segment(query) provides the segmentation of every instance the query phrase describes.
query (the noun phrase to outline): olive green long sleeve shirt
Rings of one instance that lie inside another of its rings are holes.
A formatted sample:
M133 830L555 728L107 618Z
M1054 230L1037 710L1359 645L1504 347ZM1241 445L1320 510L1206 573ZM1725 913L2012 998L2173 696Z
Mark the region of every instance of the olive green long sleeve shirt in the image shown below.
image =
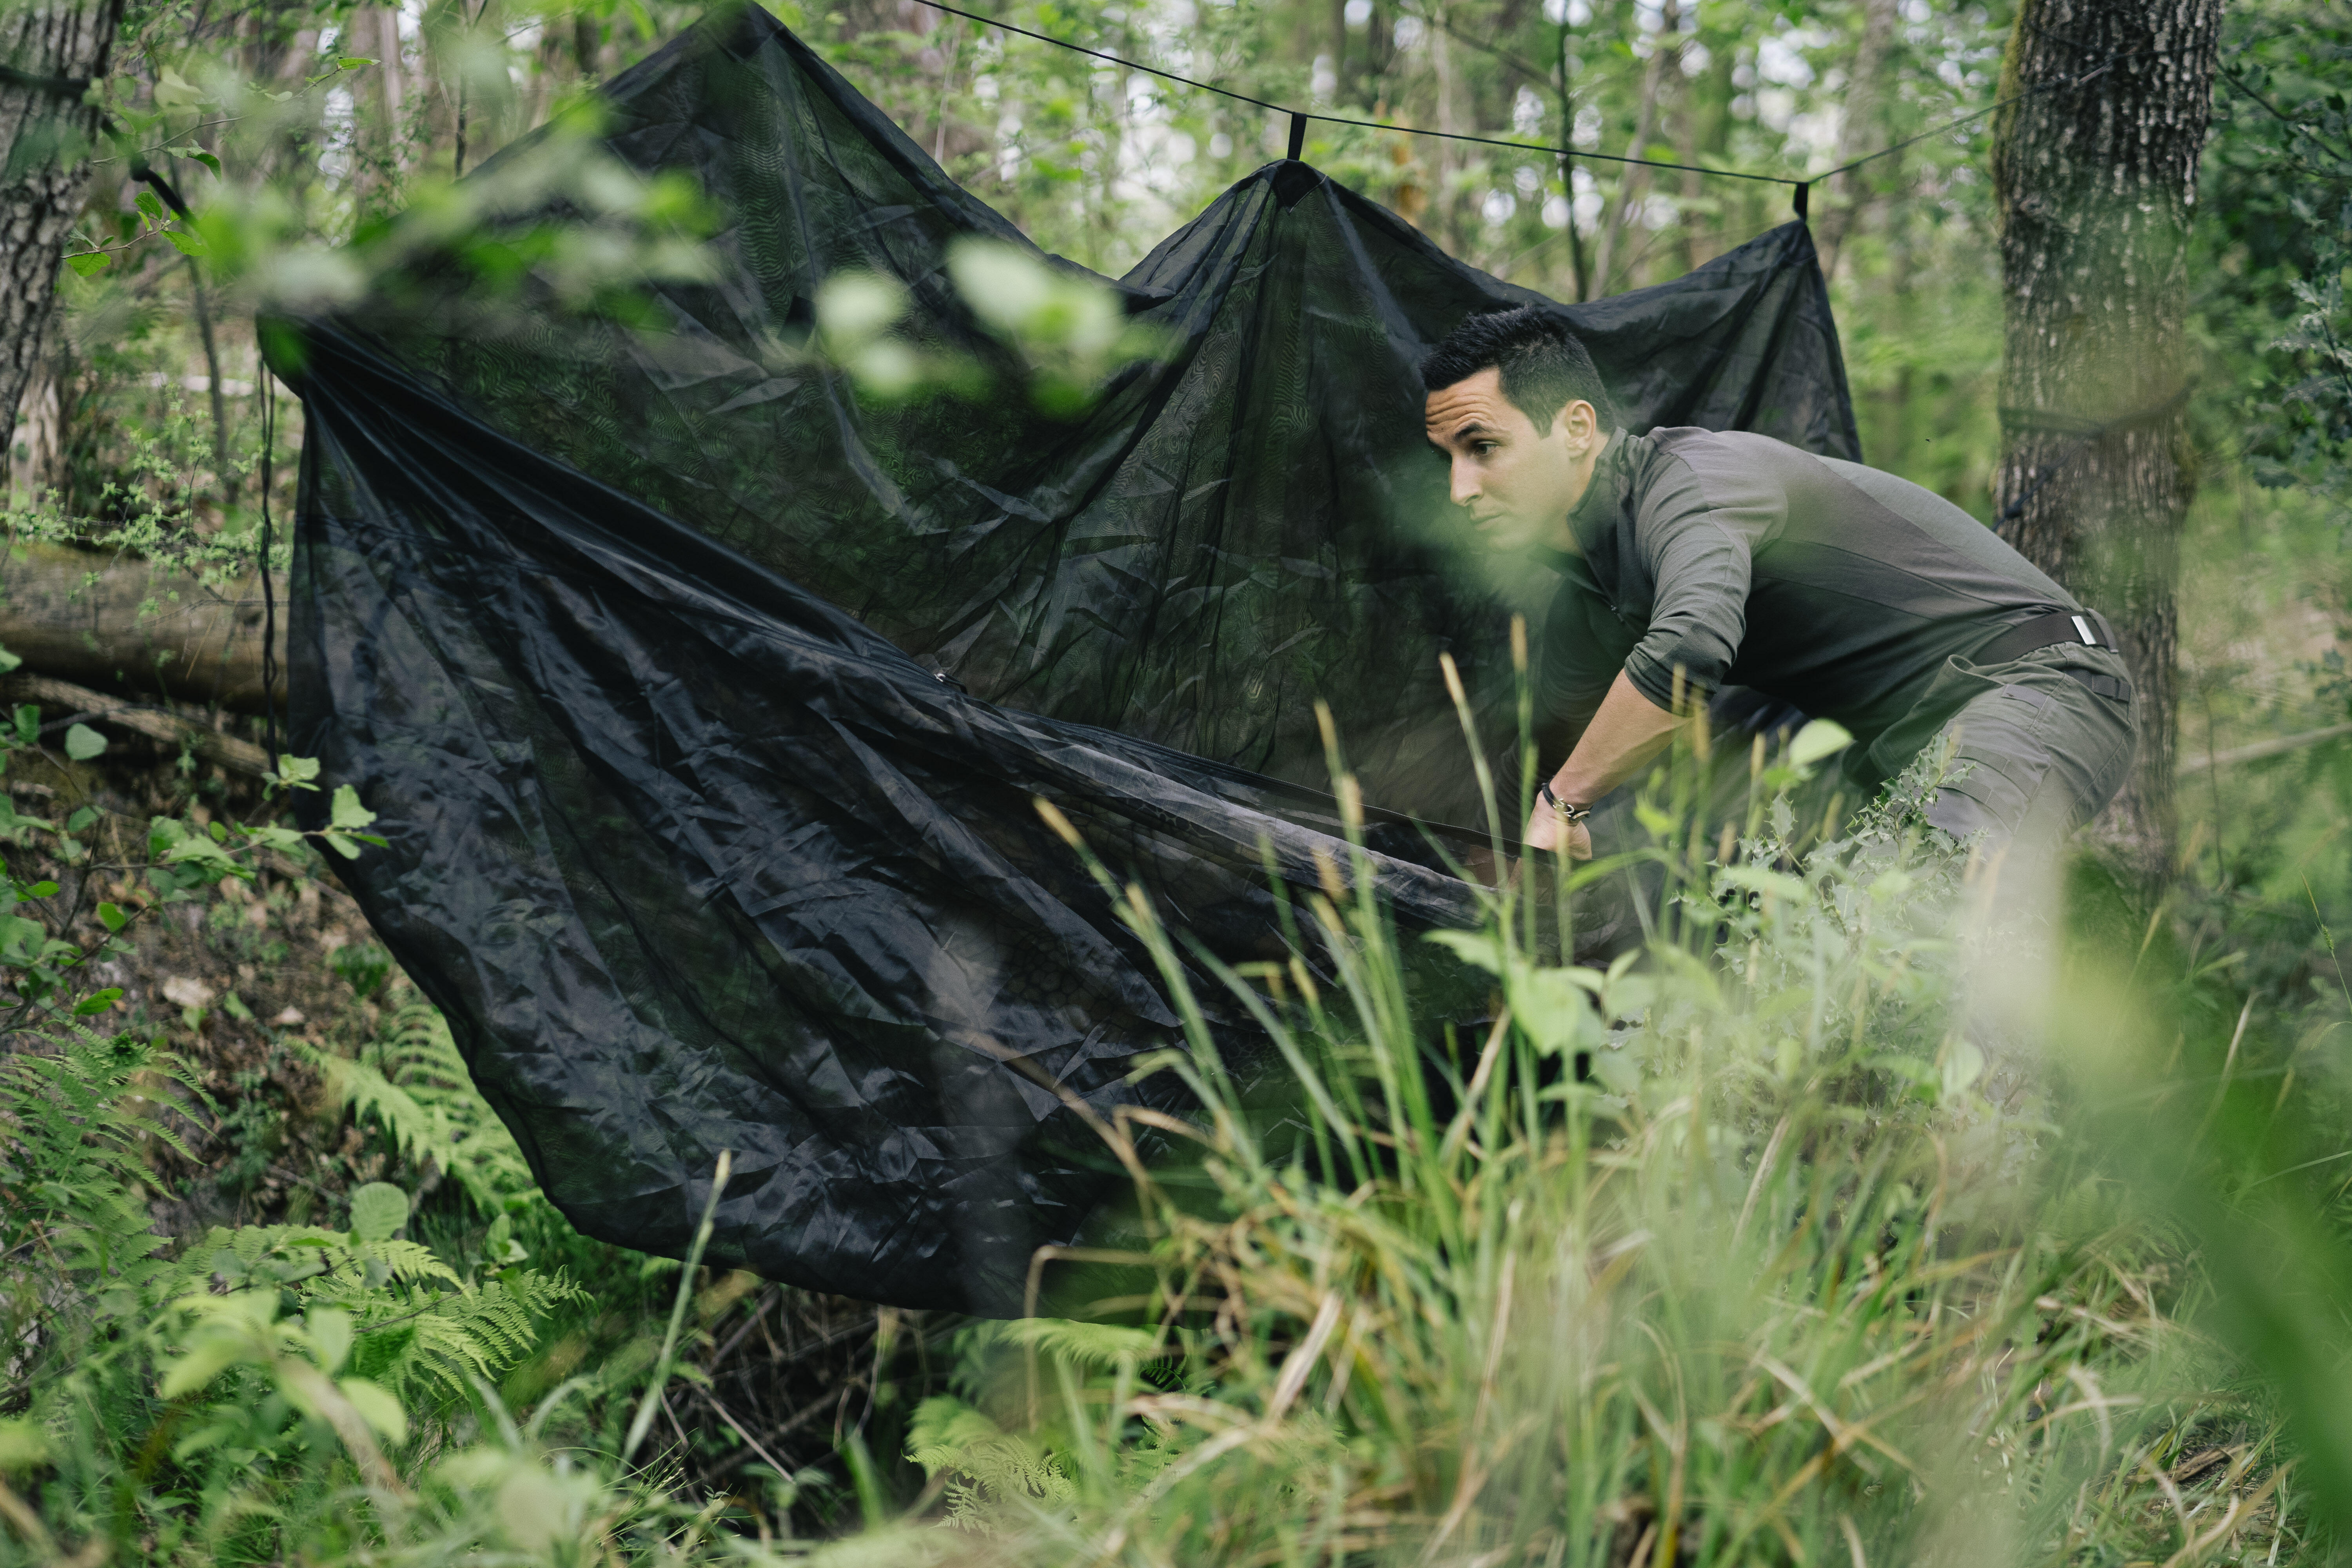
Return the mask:
M1724 684L1749 687L1843 724L1862 742L1855 754L1913 710L1948 658L1971 655L2009 626L2045 612L2081 610L2074 598L1961 509L1921 487L1854 463L1821 458L1764 436L1670 426L1642 437L1613 436L1570 524L1580 554L1558 558L1564 575L1544 625L1538 698L1547 726L1581 730L1621 668L1650 701L1670 708L1679 668L1686 692L1702 698Z

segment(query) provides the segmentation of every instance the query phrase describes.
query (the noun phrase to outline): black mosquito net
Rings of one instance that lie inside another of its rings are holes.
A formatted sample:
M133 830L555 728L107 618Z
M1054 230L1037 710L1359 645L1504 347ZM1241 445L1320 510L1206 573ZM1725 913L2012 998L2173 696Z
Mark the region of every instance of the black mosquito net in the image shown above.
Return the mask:
M895 276L913 301L900 331L913 343L991 353L944 268L959 236L1029 245L784 28L755 7L712 18L610 86L612 150L643 172L688 171L723 216L704 281L656 289L656 331L530 305L490 331L430 275L278 339L275 358L308 409L290 647L292 746L360 790L390 843L343 871L380 936L436 1004L554 1202L585 1233L657 1253L685 1251L721 1150L735 1152L711 1256L780 1280L908 1306L1016 1311L1033 1250L1074 1237L1120 1175L1086 1121L1120 1103L1185 1108L1171 1074L1129 1082L1139 1055L1181 1043L1180 1015L1153 960L1031 803L1053 801L1188 943L1231 962L1284 953L1265 865L1303 884L1338 846L1313 702L1327 700L1372 803L1423 820L1478 821L1467 759L1436 658L1451 650L1493 735L1509 730L1508 591L1444 529L1444 474L1422 440L1417 357L1468 313L1546 300L1447 258L1408 224L1295 161L1272 163L1237 184L1113 287L1162 345L1078 416L1049 417L1018 396L872 405L824 370L779 366L772 345L803 333L819 285L845 268ZM1756 429L1843 458L1858 447L1825 289L1806 229L1790 224L1668 285L1563 310L1612 382L1627 424ZM1475 905L1416 833L1391 823L1370 863L1407 928L1468 921ZM1183 957L1230 1071L1265 1077L1255 1034L1186 944Z

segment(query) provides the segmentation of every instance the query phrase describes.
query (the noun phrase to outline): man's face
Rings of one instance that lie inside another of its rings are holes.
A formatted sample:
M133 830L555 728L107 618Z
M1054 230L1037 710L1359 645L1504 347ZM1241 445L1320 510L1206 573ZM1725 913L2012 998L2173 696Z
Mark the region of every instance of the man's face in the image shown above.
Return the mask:
M1488 367L1456 384L1430 393L1424 405L1427 438L1450 462L1452 500L1467 510L1481 537L1495 549L1517 552L1539 543L1566 551L1575 548L1566 518L1585 493L1601 444L1593 405L1581 400L1570 403L1552 421L1549 431L1539 435L1529 416L1504 396L1497 367Z

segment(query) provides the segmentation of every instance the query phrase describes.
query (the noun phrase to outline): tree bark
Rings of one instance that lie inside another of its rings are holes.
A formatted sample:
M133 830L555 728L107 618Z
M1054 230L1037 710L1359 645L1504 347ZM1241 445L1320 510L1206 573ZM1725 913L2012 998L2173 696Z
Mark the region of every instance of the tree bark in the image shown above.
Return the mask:
M1898 0L1864 0L1864 30L1849 78L1835 158L1840 166L1875 151L1882 139L1895 58L1894 47L1899 17ZM1824 277L1833 277L1843 242L1860 216L1872 185L1871 175L1863 169L1837 175L1830 184L1831 201L1814 227ZM1880 167L1881 177L1894 171Z
M2210 105L2221 12L2221 0L2024 0L2005 60L2002 97L2028 94L2001 113L1992 158L2007 305L2000 391L2003 444L1994 484L2000 534L2113 624L2132 672L2142 737L2131 776L2098 829L2144 890L2154 893L2173 873L2177 611L2175 596L2180 530L2197 480L2185 407L2188 235Z
M1662 26L1640 89L1634 131L1628 147L1628 158L1646 158L1648 144L1655 130L1661 93L1668 70L1680 66L1679 0L1662 0ZM1592 268L1595 292L1602 296L1610 293L1617 250L1625 229L1647 189L1648 168L1636 164L1622 165L1618 192L1611 202Z
M19 547L0 557L0 645L30 672L115 692L132 692L247 713L262 712L261 653L264 610L257 577L215 589L137 559L117 559L55 547ZM289 608L281 596L277 619L280 674L273 695L281 710L288 696L283 668Z
M54 304L56 275L67 237L82 204L89 178L88 148L98 128L98 113L68 88L40 85L88 80L104 75L123 11L123 0L57 0L0 12L0 63L25 79L0 79L0 451L11 450L16 411L42 353Z
M1559 145L1561 149L1558 164L1567 215L1565 228L1569 244L1575 302L1582 302L1591 297L1585 253L1576 217L1576 192L1572 151L1575 135L1575 109L1570 50L1574 32L1563 6L1561 21L1558 23L1555 86L1559 104Z

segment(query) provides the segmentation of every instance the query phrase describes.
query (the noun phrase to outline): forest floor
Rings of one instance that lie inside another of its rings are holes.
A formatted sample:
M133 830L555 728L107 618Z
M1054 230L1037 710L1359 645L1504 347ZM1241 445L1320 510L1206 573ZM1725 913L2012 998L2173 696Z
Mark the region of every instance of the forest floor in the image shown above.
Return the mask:
M183 1245L221 1226L349 1224L349 1194L368 1182L392 1182L419 1205L412 1233L460 1255L488 1224L435 1163L405 1157L394 1139L333 1093L314 1057L362 1059L423 996L381 945L324 855L258 854L252 880L226 879L214 895L163 903L140 876L152 817L249 824L287 818L287 803L266 799L257 782L137 733L110 728L108 751L89 763L17 752L2 784L16 813L65 823L88 808L100 815L79 834L89 853L70 864L47 852L12 850L12 872L23 881L56 880L70 917L54 934L95 942L100 900L133 912L128 952L95 963L94 981L123 994L101 1025L158 1040L192 1072L204 1101L181 1127L189 1155L155 1142L146 1151L163 1196L150 1204L158 1232ZM803 1522L822 1529L842 1443L877 1420L894 1429L893 1399L928 1386L926 1347L950 1323L778 1286L746 1273L704 1269L684 1363L700 1374L673 1389L656 1446L694 1485L724 1494L748 1466L811 1482ZM504 1378L502 1392L520 1408L581 1370L648 1363L675 1287L676 1264L587 1239L546 1210L541 1222L561 1231L555 1260L583 1293ZM886 1471L904 1468L896 1438L875 1433Z

